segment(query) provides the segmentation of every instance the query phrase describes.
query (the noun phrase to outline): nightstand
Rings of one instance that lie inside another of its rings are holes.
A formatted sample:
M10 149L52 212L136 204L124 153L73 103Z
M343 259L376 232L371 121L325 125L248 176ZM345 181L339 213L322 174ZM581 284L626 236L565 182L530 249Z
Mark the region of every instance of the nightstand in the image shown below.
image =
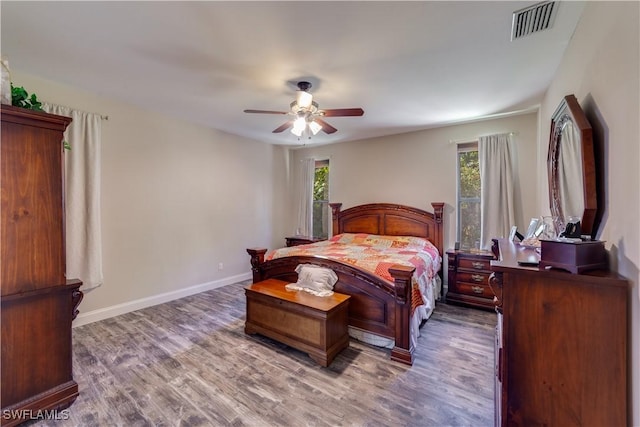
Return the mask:
M494 295L489 286L488 280L491 273L490 264L491 260L495 259L493 255L490 251L479 251L447 250L448 264L448 291L446 297L447 302L456 303L478 308L493 309L495 308L493 301Z
M306 236L292 236L288 237L285 237L287 247L295 246L313 243L325 240L327 240L323 238Z

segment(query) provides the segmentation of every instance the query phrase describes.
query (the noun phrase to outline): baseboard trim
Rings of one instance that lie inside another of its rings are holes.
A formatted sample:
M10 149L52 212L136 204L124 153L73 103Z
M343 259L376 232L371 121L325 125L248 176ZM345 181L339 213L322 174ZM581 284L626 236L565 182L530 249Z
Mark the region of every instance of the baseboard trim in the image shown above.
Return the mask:
M108 307L95 310L85 313L80 313L73 322L73 328L102 320L163 303L217 288L242 281L251 279L253 275L249 272L241 274L177 290L144 298L123 303Z

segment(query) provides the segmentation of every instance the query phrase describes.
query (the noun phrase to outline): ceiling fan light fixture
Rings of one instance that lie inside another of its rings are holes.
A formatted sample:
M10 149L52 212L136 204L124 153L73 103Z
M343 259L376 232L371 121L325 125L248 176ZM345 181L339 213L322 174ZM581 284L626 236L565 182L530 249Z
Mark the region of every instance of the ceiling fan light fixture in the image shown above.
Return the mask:
M313 98L311 94L308 92L302 90L298 90L296 94L296 100L297 106L301 109L307 109L311 107Z
M311 121L308 125L313 135L316 135L322 128L322 126L315 121Z
M311 83L305 81L301 81L297 83L296 99L290 105L290 111L255 110L251 109L244 110L245 113L280 114L292 116L290 120L273 130L273 133L280 133L287 129L291 128L291 132L299 138L304 134L310 138L322 131L327 134L333 134L338 130L322 119L325 117L337 117L362 116L365 111L361 108L347 108L320 110L317 102L313 101L313 97L308 91L311 87Z
M291 132L292 133L297 136L300 137L304 131L306 127L306 121L305 117L298 117L294 122L292 127Z

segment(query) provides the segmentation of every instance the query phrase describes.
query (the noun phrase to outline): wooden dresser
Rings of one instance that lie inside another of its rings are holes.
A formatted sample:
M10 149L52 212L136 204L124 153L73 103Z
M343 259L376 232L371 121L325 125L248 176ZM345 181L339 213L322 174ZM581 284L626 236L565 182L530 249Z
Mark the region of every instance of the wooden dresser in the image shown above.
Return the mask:
M490 283L496 294L496 310L498 314L496 333L496 374L495 401L497 426L527 426L536 425L559 426L628 426L628 305L629 283L623 277L608 271L594 271L583 274L573 274L560 270L541 270L536 267L522 267L516 262L525 256L524 251L530 251L505 239L499 241L499 260L492 262L493 276Z
M78 387L72 376L71 323L82 297L79 280L67 280L65 276L65 251L63 169L64 156L62 146L63 132L72 119L15 107L2 105L1 110L1 218L0 254L2 263L0 275L1 310L1 389L2 425L13 425L37 415L39 411L65 408L78 397Z
M491 252L483 251L476 251L476 252L457 250L447 250L448 266L448 289L446 297L447 302L452 302L469 306L494 310L494 305L493 301L494 295L489 286L488 280L491 273L490 266L490 261L495 258Z

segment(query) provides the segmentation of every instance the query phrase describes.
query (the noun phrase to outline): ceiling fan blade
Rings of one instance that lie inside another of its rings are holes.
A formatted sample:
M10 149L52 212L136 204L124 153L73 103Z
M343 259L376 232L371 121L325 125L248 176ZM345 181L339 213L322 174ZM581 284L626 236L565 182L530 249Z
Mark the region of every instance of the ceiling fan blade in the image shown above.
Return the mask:
M318 123L322 128L322 129L325 133L330 134L334 133L338 130L323 120L315 117L314 121Z
M362 108L345 108L343 109L330 109L324 110L324 116L327 117L350 116L361 116L365 113Z
M246 113L251 113L270 114L289 114L286 112L277 111L265 110L261 110L247 109L243 111Z
M287 129L293 125L293 121L288 121L271 132L274 133L280 133Z

